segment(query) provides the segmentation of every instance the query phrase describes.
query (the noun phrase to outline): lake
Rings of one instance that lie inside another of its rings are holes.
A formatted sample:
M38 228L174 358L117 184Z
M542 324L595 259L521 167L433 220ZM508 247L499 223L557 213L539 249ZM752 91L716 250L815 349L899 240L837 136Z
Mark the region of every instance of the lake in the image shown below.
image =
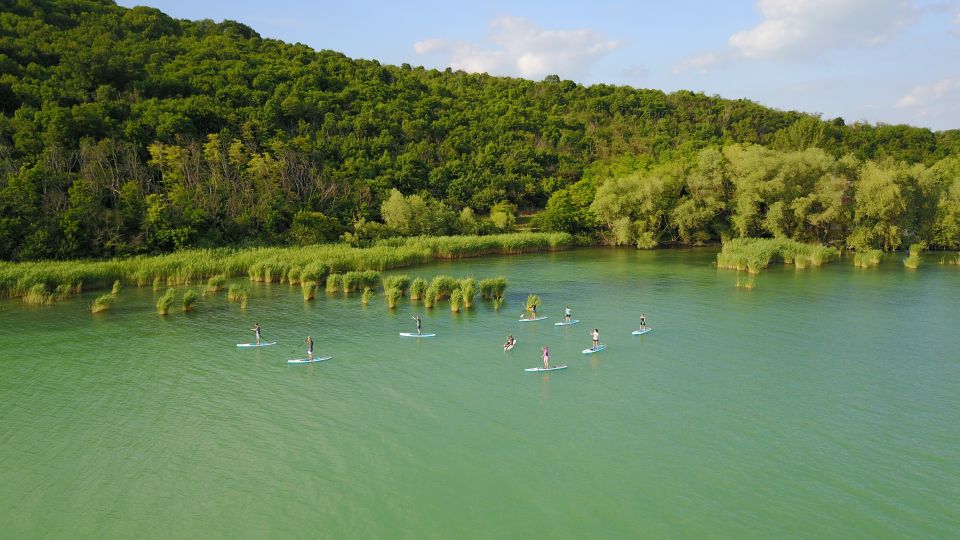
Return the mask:
M629 537L822 538L960 537L960 311L960 268L931 263L910 272L892 255L878 269L857 269L847 260L803 271L776 264L757 277L754 290L737 289L737 273L714 268L715 250L597 249L432 264L395 273L509 278L506 302L499 311L479 299L472 310L452 315L446 301L430 311L405 299L391 312L380 294L365 308L356 296L320 294L311 304L287 284L251 284L250 306L243 312L222 293L201 299L194 313L158 316L153 306L160 292L126 286L111 311L93 316L85 308L99 292L41 308L0 300L0 528L3 537L140 538L200 537L369 538L625 538ZM308 333L331 361L289 367L285 360L302 356ZM516 322L529 293L541 295L543 322ZM522 371L537 365L543 344L566 370L543 374ZM255 321L276 346L243 351L234 344L252 341ZM430 339L404 339L397 334L416 330L412 314L421 314ZM596 327L608 350L583 356ZM567 304L581 324L557 328ZM642 311L654 332L632 337ZM500 349L509 333L519 340L514 351Z

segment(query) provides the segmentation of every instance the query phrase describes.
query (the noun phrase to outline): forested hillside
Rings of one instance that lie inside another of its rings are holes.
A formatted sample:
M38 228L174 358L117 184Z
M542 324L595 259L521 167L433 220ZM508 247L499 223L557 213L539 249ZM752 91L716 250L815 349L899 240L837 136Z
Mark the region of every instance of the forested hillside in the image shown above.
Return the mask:
M603 186L610 179L642 176L662 163L703 163L711 151L731 158L730 144L764 145L772 152L790 153L817 147L819 170L850 169L848 190L838 194L851 226L815 226L804 235L833 241L854 230L854 200L861 167L931 167L960 151L960 131L937 132L906 126L855 124L769 109L746 100L728 100L685 91L673 93L605 85L583 86L551 76L540 82L352 60L338 53L263 38L241 23L175 20L153 8L124 8L97 0L0 0L0 258L14 260L100 256L171 250L178 247L321 241L401 232L441 234L482 230L472 216L496 210L507 216L487 227L509 228L511 209L550 209L535 224L547 229L592 233L644 245L670 241L701 242L739 233L792 234L796 226L768 227L767 183L755 189L756 217L742 223L732 221L741 203L734 183L720 181L713 210L685 202L708 217L683 219L703 227L676 225L673 207L712 186L691 188L682 174L652 203L670 206L652 219L631 210L610 211L602 200L627 187ZM418 225L390 223L380 210L404 210L405 204L422 209ZM921 211L934 211L940 199L935 198ZM937 184L949 195L950 177ZM903 193L905 206L914 205L911 193Z

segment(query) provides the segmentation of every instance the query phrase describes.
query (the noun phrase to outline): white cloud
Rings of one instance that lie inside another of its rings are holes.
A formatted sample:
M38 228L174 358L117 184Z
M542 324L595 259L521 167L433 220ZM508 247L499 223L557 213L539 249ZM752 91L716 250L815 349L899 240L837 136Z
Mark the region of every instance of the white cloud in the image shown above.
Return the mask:
M778 61L794 61L811 59L833 49L873 46L891 40L901 28L916 20L918 12L913 0L758 0L757 7L764 19L757 26L730 35L726 51L709 53L675 64L673 72L677 74L693 69L701 72L731 59L764 59Z
M621 42L608 40L600 33L590 29L564 30L543 30L530 20L517 17L502 17L491 20L487 46L468 42L433 39L424 40L414 44L414 49L418 54L446 53L450 67L470 72L485 72L498 75L507 75L538 79L550 74L558 74L565 78L581 78L597 60L610 51L622 46Z
M929 85L916 85L909 93L898 100L894 107L901 108L935 108L943 106L954 106L960 102L960 77L948 78Z
M802 59L816 56L830 49L860 46L870 46L889 41L898 30L915 19L916 11L910 0L759 0L758 7L765 20L752 29L733 34L729 39L729 46L744 58Z

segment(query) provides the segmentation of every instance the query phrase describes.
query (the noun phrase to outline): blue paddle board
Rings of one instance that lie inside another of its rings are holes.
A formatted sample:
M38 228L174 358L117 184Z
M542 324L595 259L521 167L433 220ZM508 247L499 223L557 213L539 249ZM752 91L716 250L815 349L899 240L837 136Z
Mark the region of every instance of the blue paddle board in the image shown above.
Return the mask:
M651 327L647 327L645 328L640 330L636 330L632 332L632 335L643 335L648 333L652 331L654 329Z
M251 343L237 344L237 347L245 348L250 347L264 347L274 345L278 342L263 342L259 344L255 343Z
M593 347L586 349L585 349L581 352L584 354L591 354L599 352L605 350L606 346L605 344L602 344L597 347Z
M302 364L319 362L328 360L332 358L332 356L324 356L322 357L306 358L296 359L292 359L287 361L288 364Z
M519 319L519 322L533 322L547 319L549 317L545 316L539 316L541 317L531 318L523 318Z

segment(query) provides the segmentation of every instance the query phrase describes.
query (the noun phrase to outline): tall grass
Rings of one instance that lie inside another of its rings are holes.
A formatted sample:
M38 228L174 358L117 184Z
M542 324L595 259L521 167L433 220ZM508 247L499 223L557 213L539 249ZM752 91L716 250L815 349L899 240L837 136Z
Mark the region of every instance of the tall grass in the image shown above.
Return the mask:
M446 275L437 275L432 280L430 286L432 288L436 291L436 299L441 300L450 297L453 291L458 288L458 281L450 276Z
M174 301L175 297L175 289L169 287L164 294L159 298L156 305L158 313L161 315L165 315L168 314L170 308Z
M301 289L304 301L310 301L314 300L317 287L316 282L312 281L306 281L302 283L302 289Z
M92 303L90 308L92 313L97 313L102 312L107 310L111 307L115 297L115 293L111 293L98 296Z
M879 265L880 261L881 261L882 251L878 249L870 249L865 251L855 252L853 259L854 266L858 267L867 268Z
M395 275L391 276L383 277L382 281L384 290L385 292L391 288L399 290L401 295L405 295L411 284L411 280L409 276L405 275Z
M226 275L222 274L218 274L209 278L207 284L207 291L212 292L218 292L224 289L226 282Z
M484 299L502 299L507 285L507 279L503 275L496 278L488 278L480 280L480 285L481 297Z
M726 241L717 257L717 267L722 268L735 269L739 271L745 270L752 274L756 274L767 268L771 262L778 261L788 264L794 264L798 270L810 266L821 266L839 254L836 248L814 244L806 244L783 238L737 238Z
M328 244L299 247L255 248L238 249L226 248L184 250L165 255L133 257L100 261L50 261L0 264L0 296L17 297L25 296L35 284L43 284L49 291L62 284L83 283L89 290L108 289L117 280L144 286L151 278L156 291L165 283L172 287L190 284L194 280L219 275L230 277L246 275L253 282L271 282L285 279L290 282L307 280L322 283L328 274L370 270L380 271L423 264L441 259L452 259L493 254L514 254L565 249L574 246L573 238L567 233L518 233L505 235L402 238L382 241L369 248L354 248L344 244ZM361 286L375 287L376 283L364 282Z
M27 304L42 305L52 303L54 299L54 295L48 291L46 285L42 283L39 283L32 286L23 297L23 302Z
M394 287L390 287L385 290L385 296L387 301L387 305L389 309L396 309L398 301L403 297L401 289Z
M459 288L464 308L468 309L472 308L477 289L476 282L472 277L467 277L469 278L462 279L459 284Z
M196 302L198 298L198 293L192 289L187 289L182 298L182 308L183 312L188 312L193 310L195 306Z
M122 286L121 282L119 279L114 281L111 291L111 294L116 295L120 293Z
M918 269L922 261L921 256L921 252L927 249L927 244L923 241L910 245L909 250L909 256L903 260L904 266L910 269Z
M438 292L436 288L431 284L426 290L423 297L424 307L429 308L433 308L438 300Z
M336 273L332 273L327 276L326 280L326 284L325 291L328 293L335 293L340 292L343 288L343 275Z
M368 287L373 288L377 286L379 282L379 272L372 270L366 270L362 271L352 271L344 273L342 281L344 293L358 292Z
M425 280L419 277L414 279L410 286L410 294L411 300L420 300L423 296L427 288L427 284Z
M451 312L457 313L460 311L460 307L463 300L463 295L461 289L458 288L453 290L450 296L450 308Z

